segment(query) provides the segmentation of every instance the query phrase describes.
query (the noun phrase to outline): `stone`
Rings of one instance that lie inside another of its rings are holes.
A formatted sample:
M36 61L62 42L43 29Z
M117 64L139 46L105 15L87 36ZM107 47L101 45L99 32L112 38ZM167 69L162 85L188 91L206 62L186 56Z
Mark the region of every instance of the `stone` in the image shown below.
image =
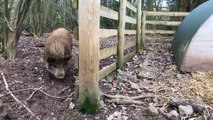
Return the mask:
M113 80L114 79L110 76L107 76L106 81L106 82L110 82L110 84Z
M179 120L179 115L177 111L175 110L170 111L169 113L165 113L165 114L169 119L174 120Z
M148 109L149 109L150 114L154 115L158 115L159 114L158 110L154 105L153 103L149 103Z
M187 105L183 106L184 105L179 105L178 108L179 111L181 116L188 115L186 116L191 115L192 115L194 111L193 110L192 106L191 105Z
M141 71L137 74L137 78L140 79L145 79L152 80L156 78L156 73L152 71L147 70L143 70Z
M140 89L140 86L137 84L133 82L129 82L131 87L132 88L138 90Z
M105 108L106 106L106 105L102 99L101 101L100 99L99 104L101 107L101 108Z
M74 109L75 105L75 103L74 105L71 101L68 108L70 109Z
M200 116L194 119L195 120L204 120L204 117L202 116Z
M118 75L119 75L123 76L124 74L124 72L122 70L118 69L117 71Z

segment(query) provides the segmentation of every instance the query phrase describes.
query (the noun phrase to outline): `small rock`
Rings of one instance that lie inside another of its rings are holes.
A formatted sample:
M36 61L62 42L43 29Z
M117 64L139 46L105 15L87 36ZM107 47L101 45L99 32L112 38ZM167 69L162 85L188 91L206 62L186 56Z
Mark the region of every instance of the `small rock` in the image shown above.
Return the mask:
M106 81L111 83L113 80L114 79L110 76L107 76Z
M118 69L117 71L118 75L119 75L123 76L124 74L124 72L122 70Z
M116 88L114 87L112 87L110 91L111 92L116 92Z
M106 106L106 105L103 100L100 100L99 103L101 107L101 108L105 108Z
M203 116L200 116L194 119L195 120L204 120Z
M181 116L185 115L189 115L193 114L194 110L193 112L193 109L191 105L182 106L184 105L179 105L178 108L179 111Z
M143 92L141 89L137 89L137 93L139 93L139 94Z
M118 87L125 87L125 84L121 82L119 82L118 85Z
M41 81L42 79L42 77L37 78Z
M124 80L122 76L118 75L117 78L118 83L119 82L123 82Z
M74 105L71 101L68 108L70 109L74 109L75 105L75 103Z
M174 110L170 111L170 112L165 114L169 119L174 120L178 120L179 119L179 115L177 111L175 110Z
M138 84L131 82L129 82L131 86L131 88L138 90L140 89L140 86Z
M107 80L105 79L101 79L101 82L107 82Z
M156 73L152 71L144 70L140 71L137 75L137 78L140 79L146 79L151 80L156 78Z
M116 111L108 117L107 120L110 120L121 119L122 115L122 113L117 111Z
M135 61L139 59L138 55L135 55L132 59Z
M122 116L122 120L127 120L128 118L128 116Z
M152 104L154 103L149 103L149 104L148 108L150 113L153 115L158 115L159 114L158 109Z

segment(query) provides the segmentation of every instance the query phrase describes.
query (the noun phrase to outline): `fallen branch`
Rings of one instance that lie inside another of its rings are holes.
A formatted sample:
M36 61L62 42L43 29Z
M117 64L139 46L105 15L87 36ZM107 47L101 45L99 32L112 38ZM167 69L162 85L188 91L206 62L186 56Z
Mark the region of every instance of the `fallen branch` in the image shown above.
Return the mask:
M6 89L13 98L13 99L24 107L31 115L32 116L36 118L38 120L40 120L40 118L35 115L30 109L17 98L16 97L10 90L8 84L4 75L2 71L1 72L2 78L5 85L5 87Z
M144 103L136 99L138 99L153 98L157 96L151 95L143 95L135 96L129 97L131 96L116 95L112 95L106 94L102 92L100 92L100 95L106 97L105 101L110 103L123 104L132 104L145 105Z
M108 99L104 100L109 103L122 104L126 104L126 105L130 104L134 104L146 106L143 102L137 100L127 99L114 99L106 100Z
M65 96L60 97L56 96L49 95L49 94L38 88L25 88L27 89L22 89L14 91L11 91L11 93L15 93L24 91L33 90L35 91L33 92L38 92L36 91L40 92L49 97L57 99L64 99L71 96L72 94ZM0 95L0 98L6 96L6 95L10 95L10 93L8 93L6 94Z
M28 98L27 100L30 100L31 98L35 93L36 92L40 90L41 90L42 86L43 87L45 86L43 85L34 91L32 93Z

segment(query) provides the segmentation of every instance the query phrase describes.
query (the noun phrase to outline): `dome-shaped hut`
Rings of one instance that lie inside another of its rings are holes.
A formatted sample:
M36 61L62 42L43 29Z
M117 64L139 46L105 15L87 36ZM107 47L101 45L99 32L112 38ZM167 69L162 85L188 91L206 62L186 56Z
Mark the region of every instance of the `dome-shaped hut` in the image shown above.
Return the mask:
M196 8L188 15L185 18L181 24L176 32L172 45L172 51L174 55L175 60L179 69L179 70L186 71L206 71L213 70L213 0L209 0Z

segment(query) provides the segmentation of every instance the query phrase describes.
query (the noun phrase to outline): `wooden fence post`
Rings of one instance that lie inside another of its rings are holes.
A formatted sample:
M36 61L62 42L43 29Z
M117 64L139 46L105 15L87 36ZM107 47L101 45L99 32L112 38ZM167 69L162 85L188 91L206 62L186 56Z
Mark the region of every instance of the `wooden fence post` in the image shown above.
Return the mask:
M124 38L125 28L125 24L126 8L126 0L120 0L119 3L119 14L118 19L119 23L118 32L118 41L117 54L118 58L117 59L117 69L123 69L124 57Z
M99 17L100 5L100 0L79 0L79 52L79 81L80 79L79 86L79 99L78 99L80 111L91 114L98 112L98 107L99 87L99 21L100 15Z
M137 5L137 27L136 38L137 36L136 45L136 51L138 54L141 46L141 15L142 17L141 10L141 0L138 0Z
M142 37L142 43L141 41L142 47L146 41L145 38L145 34L146 20L146 12L144 10L142 13L142 29L141 33Z

